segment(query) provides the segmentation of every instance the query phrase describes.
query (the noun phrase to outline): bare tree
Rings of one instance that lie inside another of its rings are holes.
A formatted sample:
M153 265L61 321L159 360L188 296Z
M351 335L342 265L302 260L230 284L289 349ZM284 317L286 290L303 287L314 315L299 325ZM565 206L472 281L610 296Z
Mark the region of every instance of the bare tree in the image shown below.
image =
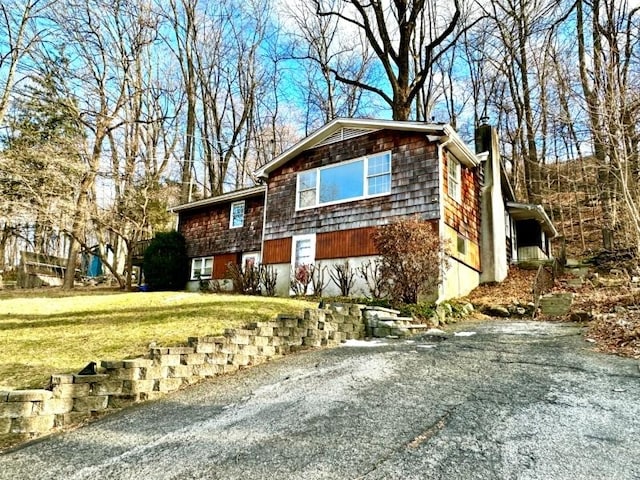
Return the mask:
M637 70L638 40L637 32L640 7L631 8L628 1L596 0L589 3L580 0L576 2L576 30L578 43L580 79L593 143L594 155L598 163L598 179L599 195L603 218L602 227L604 249L614 248L613 232L620 227L629 227L635 249L640 253L640 218L638 210L640 171L638 153L638 109L640 98L637 92L639 75Z
M304 73L295 82L299 89L306 105L304 110L305 120L305 134L337 117L351 117L360 113L365 114L370 113L363 101L364 90L355 83L345 83L337 80L331 69L333 67L357 82L371 82L370 74L373 56L362 31L358 31L354 34L344 35L340 29L338 16L328 16L316 15L314 5L304 1L300 1L289 6L288 13L296 26L292 29L291 58L301 63Z
M54 5L55 0L8 0L0 3L0 126L2 124L10 103L11 96L18 77L20 68L27 61L30 54L44 39L47 34L46 29L39 25L37 20L42 14L44 10Z
M355 78L334 65L330 67L331 71L339 81L358 87L378 95L391 107L394 120L409 120L415 100L425 83L429 80L432 66L448 48L454 44L460 34L453 36L454 31L460 17L460 0L453 0L454 12L445 22L438 13L435 0L396 1L389 4L376 0L369 2L354 0L327 1L313 0L318 15L336 17L347 26L362 31L380 63L385 76L391 88L391 95L378 82L368 82ZM414 63L415 53L412 48L417 34L420 35L418 61ZM428 31L421 30L424 26Z
M112 200L123 199L123 192L131 189L137 160L141 155L141 124L153 121L141 109L144 86L138 81L146 74L141 71L141 56L151 41L156 25L146 2L114 2L108 5L96 0L69 0L68 9L52 12L51 21L57 25L58 50L73 56L74 61L68 65L69 93L78 99L78 115L86 132L82 155L86 164L86 170L77 189L72 225L68 232L72 238L63 288L73 288L78 253L102 236L101 232L89 231L93 227L103 227L100 223L92 225L97 216L96 196L113 186L115 190ZM111 158L110 175L103 175L106 154ZM113 264L105 262L107 266L124 285ZM101 184L100 192L95 191L98 178ZM117 146L121 141L124 146L120 151Z
M546 64L546 52L557 29L566 19L572 10L556 0L495 0L484 8L496 31L492 51L493 66L500 72L505 86L503 91L508 96L497 96L498 109L506 113L504 126L510 131L513 158L521 158L523 166L523 182L526 188L526 197L533 203L542 203L540 166L544 161L544 149L540 151L544 138L544 133L540 131L544 124L545 115L540 108L540 104L544 108L545 91L547 75L543 74Z
M187 101L185 157L182 170L183 184L194 181L187 178L198 170L190 168L197 162L196 155L201 158L202 170L200 180L204 195L219 195L226 189L240 187L251 180L245 166L254 150L252 137L256 111L257 95L266 78L261 48L264 43L270 17L268 0L254 0L247 2L231 1L220 3L200 3L195 0L171 1L171 11L166 13L173 24L174 36L167 41L181 66ZM187 200L183 192L182 201Z

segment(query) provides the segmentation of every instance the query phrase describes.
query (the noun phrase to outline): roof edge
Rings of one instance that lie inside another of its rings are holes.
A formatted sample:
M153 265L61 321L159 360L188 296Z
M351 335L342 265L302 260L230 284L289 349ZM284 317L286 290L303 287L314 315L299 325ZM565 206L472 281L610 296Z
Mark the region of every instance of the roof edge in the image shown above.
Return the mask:
M516 202L509 202L507 204L507 208L510 209L529 212L532 214L532 218L536 220L546 227L546 231L552 239L558 237L559 233L542 206L538 204L528 204Z
M266 191L266 185L258 185L258 186L237 190L220 195L203 199L196 201L178 205L168 208L168 211L175 213L221 203L248 198L255 196Z
M453 154L460 156L460 160L469 165L474 166L478 164L475 154L469 149L454 129L449 124L436 124L420 122L372 119L336 118L301 140L259 169L255 173L258 178L266 179L273 170L285 164L295 156L325 139L339 128L369 128L373 131L383 129L433 133L446 137L451 142Z

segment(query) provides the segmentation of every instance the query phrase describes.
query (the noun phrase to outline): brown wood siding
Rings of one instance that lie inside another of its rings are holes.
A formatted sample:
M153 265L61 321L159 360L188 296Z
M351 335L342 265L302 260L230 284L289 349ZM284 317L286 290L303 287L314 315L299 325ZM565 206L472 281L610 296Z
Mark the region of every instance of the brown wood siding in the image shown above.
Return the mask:
M481 186L478 168L469 168L461 164L461 201L457 202L448 193L448 152L445 152L442 169L444 190L444 223L450 227L473 244L465 258L459 259L476 269L480 268L479 249L481 227L480 222L480 190Z
M272 240L293 235L309 233L325 233L349 229L369 228L388 223L396 216L418 215L427 220L439 219L438 197L439 193L439 167L437 143L428 141L424 134L383 130L345 141L311 149L302 153L272 173L268 179L267 210L265 229L265 240ZM385 196L319 207L300 211L295 211L296 195L296 176L298 172L390 150L392 154L392 172L391 193Z
M265 264L270 264L291 263L291 259L292 237L286 237L278 239L265 241L263 246L262 261Z
M372 227L367 228L363 228L323 233L316 236L316 260L355 257L379 254L373 242L372 236L376 229Z
M213 275L213 279L221 279L228 278L227 271L228 267L226 266L230 263L239 264L241 260L241 254L237 253L232 253L230 254L225 254L214 256Z
M244 227L229 229L231 201L215 205L204 206L193 210L179 212L179 231L185 237L187 246L187 253L190 258L233 253L259 251L261 246L264 205L264 194L258 196L245 199L245 210Z

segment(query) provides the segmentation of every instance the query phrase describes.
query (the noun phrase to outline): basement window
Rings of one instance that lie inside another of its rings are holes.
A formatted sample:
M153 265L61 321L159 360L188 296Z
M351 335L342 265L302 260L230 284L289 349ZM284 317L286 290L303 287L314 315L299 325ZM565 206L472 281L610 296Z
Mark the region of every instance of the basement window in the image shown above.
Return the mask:
M467 251L467 239L463 236L459 234L457 236L457 252L462 255L466 255Z
M191 272L191 280L208 279L212 278L213 262L213 257L212 256L208 257L204 257L196 258L192 259Z

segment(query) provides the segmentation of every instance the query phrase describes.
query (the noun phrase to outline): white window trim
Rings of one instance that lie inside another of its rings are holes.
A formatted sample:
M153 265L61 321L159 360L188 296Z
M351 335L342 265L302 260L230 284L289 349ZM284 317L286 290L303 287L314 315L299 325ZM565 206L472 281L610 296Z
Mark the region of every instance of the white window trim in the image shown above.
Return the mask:
M200 257L192 258L191 263L191 271L190 278L191 280L206 279L211 279L213 275L214 261L214 256L207 256L205 257ZM198 278L195 274L195 262L200 260L201 266L200 270L202 270L204 265L205 261L211 259L211 275L202 275Z
M240 200L242 201L238 201L231 203L230 212L230 217L229 228L232 229L236 228L240 228L244 226L245 208L245 200ZM242 223L241 225L234 225L233 222L233 215L234 207L237 205L242 205L243 212Z
M461 203L462 199L462 176L461 172L462 168L461 163L450 153L447 158L448 164L448 173L447 177L448 187L448 193L450 197L458 203ZM452 169L454 173L452 176ZM452 183L454 187L452 190Z
M296 264L296 246L297 242L306 240L310 240L310 256L312 260L308 265L315 263L316 249L316 234L306 234L302 235L295 235L292 237L291 256L291 271L294 276L296 272L296 269L299 265ZM313 294L313 286L309 284L308 294ZM294 295L294 291L290 289L289 293Z
M296 177L296 211L312 209L318 207L346 203L370 198L374 198L389 195L391 192L392 168L392 155L390 150L381 152L340 162L320 167L299 172ZM323 170L361 161L363 161L363 195L329 202L320 203L320 190L319 186L320 172ZM389 169L388 174L390 178L389 187L389 191L370 195L367 194L369 185L369 178L387 175L387 173L383 174L368 175L368 166L369 158L383 155L389 155ZM316 171L315 201L314 205L303 207L300 206L300 175L311 171Z
M246 264L246 260L252 258L254 258L254 266L257 267L260 263L261 259L260 252L255 251L257 252L251 252L243 253L241 259L241 265L242 269L244 269Z

